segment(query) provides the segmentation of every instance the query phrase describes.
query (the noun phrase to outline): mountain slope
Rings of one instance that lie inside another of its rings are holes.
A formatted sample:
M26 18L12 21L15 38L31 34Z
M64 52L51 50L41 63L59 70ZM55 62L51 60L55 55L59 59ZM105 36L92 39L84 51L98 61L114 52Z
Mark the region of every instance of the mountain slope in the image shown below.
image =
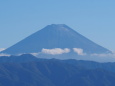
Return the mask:
M40 51L44 48L47 49L60 48L64 49L65 48L70 48L68 49L76 48L80 48L84 50L84 52L89 54L90 53L105 53L110 52L109 50L102 47L103 46L98 45L95 43L86 38L69 27L63 24L51 24L53 25L49 25L37 32L33 34L21 41L12 46L5 50L0 53L12 54L29 53L33 53L42 52Z

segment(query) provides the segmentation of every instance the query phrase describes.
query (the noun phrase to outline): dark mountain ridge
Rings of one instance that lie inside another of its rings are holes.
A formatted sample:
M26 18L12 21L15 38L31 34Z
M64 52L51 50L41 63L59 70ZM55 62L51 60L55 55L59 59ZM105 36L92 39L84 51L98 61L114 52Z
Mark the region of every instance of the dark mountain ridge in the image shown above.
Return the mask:
M55 62L59 62L72 65L77 66L78 66L89 69L102 69L107 70L113 72L115 72L115 62L107 62L101 63L93 61L80 60L70 59L64 60L54 59L56 58L48 59L38 58L30 54L22 54L24 55L16 56L11 55L13 56L1 56L0 59L0 63L21 63L36 62L53 62L51 61Z
M47 59L39 59L33 56L28 54L23 54L25 55L17 56L12 56L11 55L10 60L6 60L10 58L3 58L8 62L4 62L0 63L0 86L114 86L115 75L115 71L113 71L98 67L90 68L84 66L91 63L92 65L90 66L94 66L94 64L98 64L99 65L104 64L106 63L99 63L86 61L68 60ZM112 67L111 65L115 63L111 63L110 65L108 62L107 66ZM25 58L25 60L20 60L20 58ZM112 68L115 69L115 66ZM31 61L29 60L32 59Z

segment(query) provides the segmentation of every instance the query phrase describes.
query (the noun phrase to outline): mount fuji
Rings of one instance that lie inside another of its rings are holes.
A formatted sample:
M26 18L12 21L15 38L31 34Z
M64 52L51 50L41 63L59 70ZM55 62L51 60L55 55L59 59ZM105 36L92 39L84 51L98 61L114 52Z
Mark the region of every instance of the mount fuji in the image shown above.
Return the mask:
M44 52L43 51L46 53L50 52L52 54L54 53L55 55L57 49L59 53L60 52L66 53L71 52L77 52L79 54L85 53L90 54L94 54L94 53L98 54L105 53L111 53L111 51L93 42L87 38L83 36L71 28L64 24L51 24L53 25L49 25L42 29L31 35L19 42L3 51L1 53L16 55L15 54L32 53ZM54 49L55 51L53 51Z

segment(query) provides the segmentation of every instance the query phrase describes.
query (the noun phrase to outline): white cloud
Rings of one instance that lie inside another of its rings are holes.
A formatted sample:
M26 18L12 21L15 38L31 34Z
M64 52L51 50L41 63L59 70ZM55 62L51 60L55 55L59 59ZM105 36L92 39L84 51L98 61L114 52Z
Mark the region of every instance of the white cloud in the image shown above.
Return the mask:
M56 48L52 49L42 49L42 53L48 54L55 55L66 53L69 53L70 51L71 50L67 48L63 49L59 48Z
M11 55L7 54L1 53L0 56L9 56Z
M41 53L39 52L37 53L29 53L32 54L33 56L37 56Z
M85 55L87 54L83 52L83 49L79 48L73 48L74 52L75 52L79 55Z
M0 52L6 49L4 48L0 48Z
M95 56L104 57L115 57L115 53L108 53L106 54L91 54L91 56Z

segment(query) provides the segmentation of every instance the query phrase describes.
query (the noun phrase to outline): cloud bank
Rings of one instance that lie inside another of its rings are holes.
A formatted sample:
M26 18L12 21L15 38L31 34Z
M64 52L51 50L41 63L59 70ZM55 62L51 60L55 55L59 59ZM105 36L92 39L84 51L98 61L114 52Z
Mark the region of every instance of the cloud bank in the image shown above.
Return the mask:
M56 55L65 53L69 53L70 51L70 49L66 48L63 49L59 48L55 48L53 49L42 49L42 51L40 52L47 54Z
M56 55L60 54L69 53L71 50L71 49L67 48L61 49L63 48L59 48L47 49L44 48L40 51L42 52L34 53L30 53L35 56L36 56L40 54L45 54ZM79 55L83 56L87 54L83 52L83 49L79 48L72 48L72 50L73 51Z
M115 57L115 53L111 53L103 54L98 54L94 53L96 54L92 54L89 56L93 56L104 57Z

